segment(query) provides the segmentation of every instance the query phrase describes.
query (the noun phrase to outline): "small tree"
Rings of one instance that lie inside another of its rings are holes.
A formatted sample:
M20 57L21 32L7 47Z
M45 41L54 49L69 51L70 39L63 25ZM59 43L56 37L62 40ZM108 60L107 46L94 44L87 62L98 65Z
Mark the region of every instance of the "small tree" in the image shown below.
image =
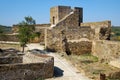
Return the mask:
M25 21L23 21L17 25L19 25L19 32L18 30L19 34L18 36L21 46L23 47L22 51L24 54L24 49L26 44L31 41L29 40L32 39L36 36L34 36L35 30L35 21L32 17L28 16L29 17L25 17Z

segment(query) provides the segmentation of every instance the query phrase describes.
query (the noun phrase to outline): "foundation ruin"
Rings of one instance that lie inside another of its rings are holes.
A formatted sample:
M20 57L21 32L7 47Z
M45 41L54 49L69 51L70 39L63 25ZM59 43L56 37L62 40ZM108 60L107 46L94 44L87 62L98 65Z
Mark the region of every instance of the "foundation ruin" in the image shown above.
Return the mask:
M49 56L43 55L38 54L38 55L33 54L29 53L23 54L18 54L18 51L11 49L7 50L2 50L4 51L0 50L3 52L0 52L1 56L0 54L0 80L31 80L40 79L38 78L42 79L49 78L53 77L54 71L54 58Z

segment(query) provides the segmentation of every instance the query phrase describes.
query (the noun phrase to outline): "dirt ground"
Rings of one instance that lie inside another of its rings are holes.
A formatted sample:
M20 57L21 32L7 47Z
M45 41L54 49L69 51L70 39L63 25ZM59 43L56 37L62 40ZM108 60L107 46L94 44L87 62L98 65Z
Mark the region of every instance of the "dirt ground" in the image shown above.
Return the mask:
M89 54L85 54L87 55L83 55L77 56L78 55L64 56L64 57L72 63L80 72L85 73L85 75L89 77L91 79L95 80L99 80L100 78L100 74L105 74L106 76L106 80L120 80L120 78L118 74L119 74L120 70L120 69L109 65L109 64L104 62L100 62L97 57L93 56Z

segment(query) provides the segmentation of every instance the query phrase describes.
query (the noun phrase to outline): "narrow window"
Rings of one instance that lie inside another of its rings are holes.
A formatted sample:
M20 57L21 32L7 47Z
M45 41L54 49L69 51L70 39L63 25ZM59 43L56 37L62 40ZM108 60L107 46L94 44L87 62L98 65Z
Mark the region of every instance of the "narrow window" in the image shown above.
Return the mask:
M53 15L53 24L55 24L55 17Z

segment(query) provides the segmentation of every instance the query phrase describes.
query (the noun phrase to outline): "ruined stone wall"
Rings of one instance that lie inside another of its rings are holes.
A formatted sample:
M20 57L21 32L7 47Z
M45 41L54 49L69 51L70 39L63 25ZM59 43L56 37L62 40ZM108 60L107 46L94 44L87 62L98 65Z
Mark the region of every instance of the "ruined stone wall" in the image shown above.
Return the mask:
M92 42L86 41L81 41L79 42L68 42L68 45L70 53L73 54L79 55L84 54L90 54L92 49Z
M15 42L19 42L19 40L17 36L17 34L11 35L13 34L9 35L6 35L2 37L0 37L0 41L6 41ZM44 35L44 29L39 30L42 31L39 33L41 33L40 37L36 37L32 40L29 42L37 43L41 42L44 43L44 37L45 33Z
M66 35L65 33L67 40L80 40L84 38L84 39L91 40L94 38L94 33L95 35L94 29L92 29L89 27L81 27L77 29L67 29L66 31Z
M69 42L71 42L78 41L76 42L85 41L89 41L93 39L94 35L94 29L93 31L90 27L86 28L88 27L82 27L77 29L73 29L61 30L60 32L60 30L56 28L49 30L48 29L47 36L47 48L53 51L61 51L65 52L68 47L66 47L66 46L67 42ZM75 45L74 43L70 43L70 45L73 44ZM66 43L65 41L67 38L67 41ZM77 46L79 47L79 45L76 45Z
M81 26L89 26L93 29L95 29L95 36L94 40L110 40L111 28L111 21L103 21L101 22L93 22L85 23L81 23Z
M93 41L92 46L92 51L93 55L97 56L100 60L104 60L109 61L114 59L120 56L120 42L108 41L101 40L99 41Z
M35 27L35 31L38 32L43 30L44 32L44 29L49 28L51 24L36 24Z
M99 22L91 22L85 23L81 23L81 26L90 26L91 28L102 27L111 27L111 21L103 21Z
M51 50L52 51L63 51L61 50L62 48L62 44L63 46L62 41L62 35L61 31L54 29L50 30L47 30L47 49Z
M21 56L16 56L12 57L0 57L0 64L8 64L21 63L23 62L23 57Z
M35 27L35 31L38 32L40 31L38 30L44 29L50 27L50 24L36 24ZM13 33L18 33L19 30L19 26L17 25L13 25L12 30Z
M25 63L11 64L6 64L0 65L0 80L35 80L39 78L40 79L50 78L53 77L54 69L54 60L52 56L50 59L45 62L44 60L44 62L34 63Z
M19 41L17 37L17 35L6 35L8 34L1 36L0 34L1 38L0 36L0 41L7 41L18 42Z
M37 37L33 38L35 39L30 42L38 43L40 42L44 43L44 39L45 31L44 33L45 29L46 29L50 27L50 24L37 24L35 27L35 31L38 32L40 32L40 37L39 38ZM0 36L0 41L6 41L19 42L19 40L17 36L17 34L6 34L5 36L1 37ZM12 29L13 31L13 33L17 33L18 31L19 30L17 25L14 25Z

